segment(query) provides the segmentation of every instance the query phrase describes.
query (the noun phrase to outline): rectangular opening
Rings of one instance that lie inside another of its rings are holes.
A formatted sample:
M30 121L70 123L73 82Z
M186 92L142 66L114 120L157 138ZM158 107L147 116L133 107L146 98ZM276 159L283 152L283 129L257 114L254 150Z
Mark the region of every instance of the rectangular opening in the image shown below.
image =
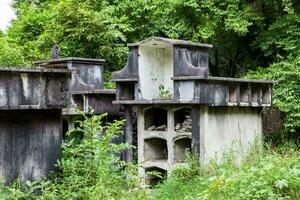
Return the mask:
M229 96L229 102L232 103L237 103L237 85L230 84L229 86L228 84Z
M168 154L167 141L163 139L159 138L151 138L149 139L145 139L144 144L144 154L145 160L155 161L160 160L167 160L168 158Z
M271 94L270 90L269 85L264 85L262 88L262 103L265 104L271 104Z
M147 110L146 110L144 114L145 125L144 123L145 130L152 131L166 131L167 129L167 117L167 110L162 108L151 108Z
M249 101L249 91L250 89L248 84L246 83L241 83L240 86L240 101L246 103L250 102Z
M179 138L181 139L177 139L174 144L176 146L174 147L175 161L177 163L181 163L186 162L186 155L187 151L191 152L191 142L192 144L191 138Z
M161 182L167 178L167 171L163 169L156 167L149 167L151 168L146 168L145 171L146 175L145 179L145 183L146 185L150 185L152 187L156 185Z
M73 99L75 104L76 104L76 108L79 110L84 111L84 100L82 95L73 95Z
M118 82L117 87L119 94L119 100L134 100L135 83L133 82L127 82L125 83L119 83Z
M253 84L251 88L251 102L254 103L259 103L260 89L257 85Z
M167 43L156 42L153 44L141 45L139 48L139 57L138 61L139 65L139 69L140 85L141 95L143 99L147 99L168 98L168 96L173 96L173 80L170 78L173 77L173 46ZM163 97L160 92L160 85L164 86L164 90L168 91L166 97Z
M174 130L177 132L192 132L192 126L191 109L189 108L181 108L183 109L179 109L174 112L174 126L175 124Z

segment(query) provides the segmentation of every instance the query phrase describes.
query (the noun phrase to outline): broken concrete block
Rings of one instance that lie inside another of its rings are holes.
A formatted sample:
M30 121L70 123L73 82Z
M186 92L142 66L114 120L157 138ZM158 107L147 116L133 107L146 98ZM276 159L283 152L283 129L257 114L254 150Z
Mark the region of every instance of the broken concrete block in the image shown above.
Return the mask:
M154 124L153 126L151 126L148 128L146 129L149 131L151 131L156 130L154 129L156 128Z
M166 125L162 125L157 127L156 126L155 131L165 131L166 129Z

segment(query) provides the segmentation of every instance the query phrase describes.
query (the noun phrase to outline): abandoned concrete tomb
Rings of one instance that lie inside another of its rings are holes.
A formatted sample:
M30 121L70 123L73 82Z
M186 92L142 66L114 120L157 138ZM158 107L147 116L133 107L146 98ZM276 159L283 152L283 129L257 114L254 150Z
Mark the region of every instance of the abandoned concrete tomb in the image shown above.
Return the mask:
M116 90L104 89L103 71L104 59L70 58L61 59L56 55L54 60L36 62L38 69L30 69L0 68L0 176L4 178L6 182L10 182L19 177L23 180L39 179L47 174L54 166L61 153L61 144L65 133L76 125L75 121L81 117L75 112L75 107L89 114L89 106L95 110L95 114L108 113L107 122L115 119L126 118L124 140L132 145L137 135L138 162L144 167L138 171L141 175L154 170L167 174L171 171L176 164L184 164L186 160L186 149L198 154L200 164L205 164L212 159L222 160L223 153L230 150L235 153L237 162L255 143L260 141L262 134L262 119L261 112L263 107L270 107L272 103L272 81L248 80L209 76L209 50L213 46L206 44L194 43L189 41L152 37L146 40L128 45L130 51L126 66L121 70L113 73L113 80L116 84ZM127 150L124 154L125 161L133 161L133 150ZM137 120L137 132L135 135L134 119ZM132 109L137 110L135 115Z
M272 81L252 80L246 80L230 78L214 77L209 76L209 49L213 46L206 44L195 43L187 41L153 37L127 46L130 48L127 65L121 70L113 73L113 79L116 83L117 91L115 104L124 105L128 114L133 106L137 106L138 162L144 166L139 171L141 175L153 170L168 173L176 163L185 163L186 148L198 153L201 165L212 159L220 160L223 153L229 149L235 152L237 160L248 151L254 142L261 139L262 129L262 122L261 113L262 107L271 106L272 100ZM131 143L132 133L131 123L126 123L126 140ZM126 160L131 160L129 151ZM132 116L127 116L130 122Z

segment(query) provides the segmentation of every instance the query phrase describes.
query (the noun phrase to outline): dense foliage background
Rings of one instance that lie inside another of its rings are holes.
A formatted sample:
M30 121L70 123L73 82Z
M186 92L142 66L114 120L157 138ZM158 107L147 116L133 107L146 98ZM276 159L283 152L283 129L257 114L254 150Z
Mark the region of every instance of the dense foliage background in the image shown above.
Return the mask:
M122 68L126 61L127 50L126 43L135 42L150 36L158 36L185 39L199 42L212 43L214 47L210 54L210 73L214 76L242 77L272 79L278 81L274 89L274 103L283 113L285 129L290 132L296 132L300 126L300 91L299 53L300 49L300 1L294 0L133 0L14 0L14 6L18 17L6 33L0 33L0 66L32 66L33 60L50 59L50 48L57 43L61 48L62 56L78 56L96 58L105 58L107 62L107 72Z

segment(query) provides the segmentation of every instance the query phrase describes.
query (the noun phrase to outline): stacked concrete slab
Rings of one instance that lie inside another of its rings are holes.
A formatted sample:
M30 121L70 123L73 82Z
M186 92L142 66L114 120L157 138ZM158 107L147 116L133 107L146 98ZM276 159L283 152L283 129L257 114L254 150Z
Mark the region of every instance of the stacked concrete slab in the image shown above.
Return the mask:
M61 144L65 133L69 130L74 127L76 120L80 119L80 115L74 109L78 109L90 115L90 108L93 108L95 114L104 113L108 113L107 121L111 121L120 118L120 106L111 104L115 97L115 90L104 89L103 71L103 67L105 60L101 59L71 58L55 59L47 61L40 61L36 62L38 69L28 69L0 68L0 167L0 177L3 177L7 183L11 182L19 177L23 180L34 180L39 179L47 175L49 171L54 170L54 167L61 154ZM120 138L114 142L120 142L124 139Z
M23 180L27 180L38 179L46 175L49 171L54 170L54 166L61 153L60 147L62 140L61 134L62 130L61 128L62 108L68 107L70 96L69 89L70 85L71 73L69 70L59 69L28 69L0 68L0 177L4 178L4 182L8 183L19 177Z
M194 43L189 41L152 37L140 42L127 45L130 49L126 66L121 70L113 73L113 78L117 86L117 91L115 104L123 105L127 111L127 120L131 122L130 108L137 105L138 141L138 162L145 166L139 170L143 174L148 171L156 170L167 173L178 163L186 162L185 153L187 149L198 153L200 163L204 164L213 159L221 160L222 154L229 149L235 152L238 160L247 153L256 140L260 140L262 132L261 113L262 108L272 106L272 81L248 80L209 76L209 50L213 46L206 44ZM131 123L126 123L126 141L130 143L132 139L132 130ZM132 152L128 151L126 161L132 161Z
M94 109L94 114L108 113L110 120L115 119L119 119L120 115L120 106L116 105L112 105L112 101L115 100L116 90L104 89L104 83L103 66L105 63L105 59L91 59L87 58L69 57L71 58L66 58L50 60L46 61L39 61L35 63L41 68L47 69L51 68L58 69L67 69L72 70L71 87L72 101L73 103L67 108L63 109L64 128L64 132L68 131L74 127L76 120L80 119L80 115L75 111L75 108L90 114L90 108Z

